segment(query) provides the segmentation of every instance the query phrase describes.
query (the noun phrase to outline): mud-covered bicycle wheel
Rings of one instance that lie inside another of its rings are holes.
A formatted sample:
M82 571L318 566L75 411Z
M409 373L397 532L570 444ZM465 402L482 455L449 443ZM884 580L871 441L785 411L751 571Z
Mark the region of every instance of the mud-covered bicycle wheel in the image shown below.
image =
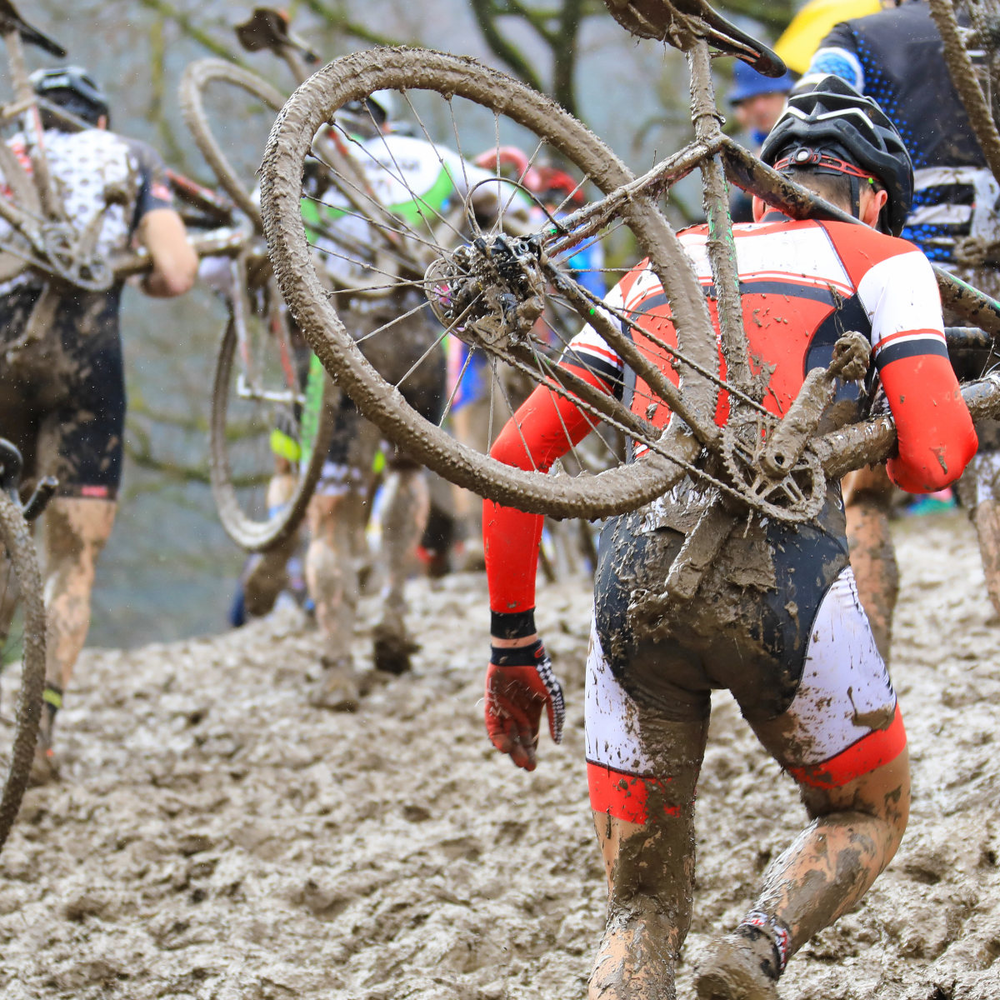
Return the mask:
M0 667L0 770L4 775L3 791L0 797L0 847L5 842L15 820L29 779L38 732L45 679L45 615L42 585L33 538L19 507L4 493L0 492L0 613L3 625Z
M690 462L700 443L678 419L665 430L650 417L668 395L688 423L704 430L715 410L718 352L704 298L687 256L649 193L618 191L635 178L608 147L553 101L470 59L415 49L379 49L338 59L306 81L285 105L272 131L262 173L262 208L270 252L282 290L304 335L332 376L370 420L412 456L459 485L501 502L556 516L606 516L633 508L660 494L684 473L672 459ZM516 469L489 457L488 446L530 389L543 381L565 396L581 400L605 445L601 471L572 476ZM602 295L643 258L649 259L665 290L677 331L680 393L630 337L634 320L611 305L599 308ZM650 393L629 406L575 379L554 361L587 321L628 361ZM452 378L437 421L420 417L401 393L419 382L421 364L438 364L441 350L448 358ZM530 170L544 166L570 174L581 191L619 194L579 209L575 190L546 206L525 195ZM321 143L331 135L355 163L365 183L332 172ZM466 396L474 397L482 412L472 435L452 436ZM513 146L524 151L528 166L517 176L503 175L501 150ZM378 126L365 101L373 94L378 104L392 106L395 124L388 132ZM627 465L620 445L623 436L649 446L646 458ZM377 253L356 234L362 229L384 234ZM604 263L586 263L599 245ZM679 164L675 176L684 176L696 163ZM495 165L489 169L472 167L472 160Z
M260 231L261 225L260 208L254 196L256 185L255 173L260 161L266 137L276 114L284 104L285 96L265 80L251 72L224 60L209 58L188 65L182 77L179 95L184 119L200 151L215 174L220 185Z
M1000 68L1000 4L995 0L962 0L958 4L948 0L929 0L930 11L942 39L944 59L953 83L963 105L987 163L996 178L1000 179L1000 79L996 74ZM973 61L973 50L982 64L980 73Z
M248 552L261 552L285 541L299 526L320 474L334 430L335 402L340 393L322 369L310 364L310 351L291 327L280 303L262 303L258 312L250 298L238 319L234 309L226 323L216 356L210 422L210 482L221 522L231 538Z
M5 141L0 141L0 172L10 190L10 200L22 212L28 215L39 229L45 221L39 194L26 170ZM5 227L6 231L0 241L0 280L7 280L24 270L34 255L31 247L26 238L15 229Z

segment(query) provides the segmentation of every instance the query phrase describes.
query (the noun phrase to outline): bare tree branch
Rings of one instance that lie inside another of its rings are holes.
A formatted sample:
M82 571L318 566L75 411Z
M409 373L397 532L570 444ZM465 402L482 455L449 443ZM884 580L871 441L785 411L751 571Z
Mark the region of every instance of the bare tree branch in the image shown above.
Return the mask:
M492 0L469 0L470 6L488 47L500 59L527 85L542 92L546 90L543 82L522 52L501 33L496 18L503 14Z
M584 0L564 0L561 16L558 21L559 29L552 45L554 58L553 71L553 97L574 115L578 115L575 86L575 75L578 53L578 35L583 16ZM560 45L560 39L565 40Z
M241 65L245 65L243 61L231 47L219 42L198 27L193 19L167 0L137 0L140 6L160 14L176 22L184 34L200 44L215 55L228 59Z
M791 0L726 0L715 5L724 16L735 14L750 18L765 28L775 37L787 27L795 13L796 4Z
M315 14L325 19L330 24L346 35L373 45L399 45L406 44L405 40L383 34L349 18L342 4L337 4L337 9L321 0L303 0L303 5Z
M149 448L137 448L130 441L126 440L124 450L129 462L142 469L158 473L165 481L174 482L209 484L209 475L203 466L180 465L172 461L157 459ZM162 488L166 483L161 483L157 488ZM144 492L150 492L147 488Z

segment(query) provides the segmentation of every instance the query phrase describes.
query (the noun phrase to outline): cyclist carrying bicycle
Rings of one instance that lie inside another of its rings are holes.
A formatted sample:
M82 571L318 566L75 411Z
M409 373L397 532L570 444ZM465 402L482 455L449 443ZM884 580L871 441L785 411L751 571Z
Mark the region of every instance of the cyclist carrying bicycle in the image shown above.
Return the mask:
M122 468L125 392L119 318L123 281L116 282L106 291L92 292L56 282L37 270L18 268L7 259L0 286L0 425L25 456L26 484L48 474L59 479L58 493L45 511L44 574L48 623L46 703L33 777L38 783L57 776L52 750L53 723L90 625L90 599L97 559L111 532ZM30 78L36 94L77 118L86 127L77 129L43 107L44 154L70 224L79 232L99 219L97 251L106 258L137 243L147 249L153 266L139 283L144 294L166 298L186 293L195 279L198 258L187 241L184 224L175 209L159 155L147 144L108 131L108 100L89 74L76 66L36 71ZM32 170L24 135L16 135L8 144L27 171Z
M728 687L762 744L799 786L811 823L763 875L757 896L732 936L718 942L695 973L701 1000L774 1000L785 963L805 942L856 904L896 853L908 816L909 773L905 731L894 691L857 595L848 556L839 483L829 480L825 504L816 516L798 525L745 510L690 600L664 594L664 582L689 531L722 501L717 486L689 476L651 505L610 520L602 532L586 690L586 749L591 804L609 884L607 922L590 981L591 1000L649 1000L674 997L674 969L690 923L694 882L694 796L708 731L711 690ZM835 342L848 330L866 335L895 420L900 448L888 467L894 481L914 492L935 490L958 477L976 449L976 434L948 361L937 289L928 261L912 244L896 238L910 206L913 173L902 139L877 104L832 76L793 98L763 145L762 159L865 223L793 220L755 200L755 223L734 226L744 322L756 376L767 381L763 405L777 417L787 411L810 369L828 364ZM492 619L492 650L486 678L485 723L492 743L527 771L536 768L539 718L545 708L554 740L560 740L564 698L534 621L535 560L542 517L484 503L484 533ZM592 429L592 416L546 387L538 387L501 434L491 454L511 465L544 470ZM643 261L604 298L610 317L635 321L634 342L676 380L671 357L657 342L675 343L670 309L658 279ZM634 411L665 426L670 413L648 413L649 396L589 325L570 344L561 362L597 389L631 398ZM716 314L706 224L679 234ZM735 399L722 391L715 419L724 426ZM859 390L842 387L839 405L858 407Z

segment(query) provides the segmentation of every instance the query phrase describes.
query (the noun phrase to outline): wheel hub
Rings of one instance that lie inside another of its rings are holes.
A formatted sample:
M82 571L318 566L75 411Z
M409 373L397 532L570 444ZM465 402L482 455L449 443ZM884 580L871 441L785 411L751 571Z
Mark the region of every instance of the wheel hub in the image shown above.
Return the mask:
M494 351L508 350L524 343L544 309L542 262L541 245L533 238L514 238L500 234L487 239L481 237L432 262L425 273L425 285L429 302L438 320L471 347L489 348Z

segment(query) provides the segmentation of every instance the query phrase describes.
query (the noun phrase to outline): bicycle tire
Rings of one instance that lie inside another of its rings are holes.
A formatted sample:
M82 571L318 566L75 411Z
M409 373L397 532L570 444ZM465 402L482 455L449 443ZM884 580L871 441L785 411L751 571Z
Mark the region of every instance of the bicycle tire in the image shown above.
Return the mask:
M335 405L340 393L328 377L324 379L322 404L319 409L313 446L306 462L289 462L294 488L278 511L268 511L265 494L267 480L273 470L274 456L270 443L270 436L277 423L276 404L264 398L255 401L250 395L248 405L240 410L235 407L234 376L238 376L236 324L231 315L224 329L216 355L210 421L210 483L221 522L228 535L247 552L261 552L279 545L295 532L302 520L320 474L334 432ZM252 453L245 462L236 455L241 442L249 444ZM299 387L305 393L304 376Z
M44 219L41 198L31 177L13 151L6 143L0 143L0 164L5 184L9 189L9 199L22 210L35 218L40 224Z
M6 494L0 493L0 537L14 581L7 584L17 587L17 599L23 611L23 639L21 651L21 683L15 718L15 729L10 752L11 757L0 798L0 848L4 844L14 823L29 780L39 727L45 678L45 641L46 623L41 576L31 532L19 508Z
M953 85L968 116L970 124L990 169L996 178L1000 179L1000 133L994 116L995 112L984 92L969 53L964 47L960 34L954 4L945 0L930 0L929 5L931 14L942 40L944 58ZM995 20L998 13L995 9L989 12ZM989 39L990 32L983 32L984 38ZM987 51L991 57L996 53Z
M328 285L319 279L300 211L302 182L315 131L348 101L356 101L377 90L399 90L409 104L412 94L440 96L451 109L455 97L495 118L497 137L509 123L548 146L606 195L635 179L607 146L557 104L510 77L466 58L418 49L381 48L335 60L300 86L283 108L271 132L262 172L262 203L265 231L279 284L306 339L336 381L369 419L408 453L454 483L496 501L533 512L587 518L618 514L659 496L685 473L673 459L692 462L701 444L675 419L653 442L655 453L641 462L617 465L597 474L571 478L515 469L457 441L441 426L422 418L408 406L393 382L378 374L331 303ZM682 364L680 377L685 399L698 414L714 414L717 386L702 373L718 372L718 348L701 289L681 245L650 197L638 192L614 208L615 221L627 227L641 250L632 259L648 257L670 300L680 348L701 370ZM456 136L461 147L455 113L451 110Z
M208 58L190 64L186 67L181 80L179 95L183 117L200 151L214 172L219 183L236 204L249 218L260 233L262 225L260 208L246 184L223 150L223 144L215 137L206 105L206 92L211 85L228 85L244 92L277 113L285 102L285 96L276 88L252 72L220 59Z

